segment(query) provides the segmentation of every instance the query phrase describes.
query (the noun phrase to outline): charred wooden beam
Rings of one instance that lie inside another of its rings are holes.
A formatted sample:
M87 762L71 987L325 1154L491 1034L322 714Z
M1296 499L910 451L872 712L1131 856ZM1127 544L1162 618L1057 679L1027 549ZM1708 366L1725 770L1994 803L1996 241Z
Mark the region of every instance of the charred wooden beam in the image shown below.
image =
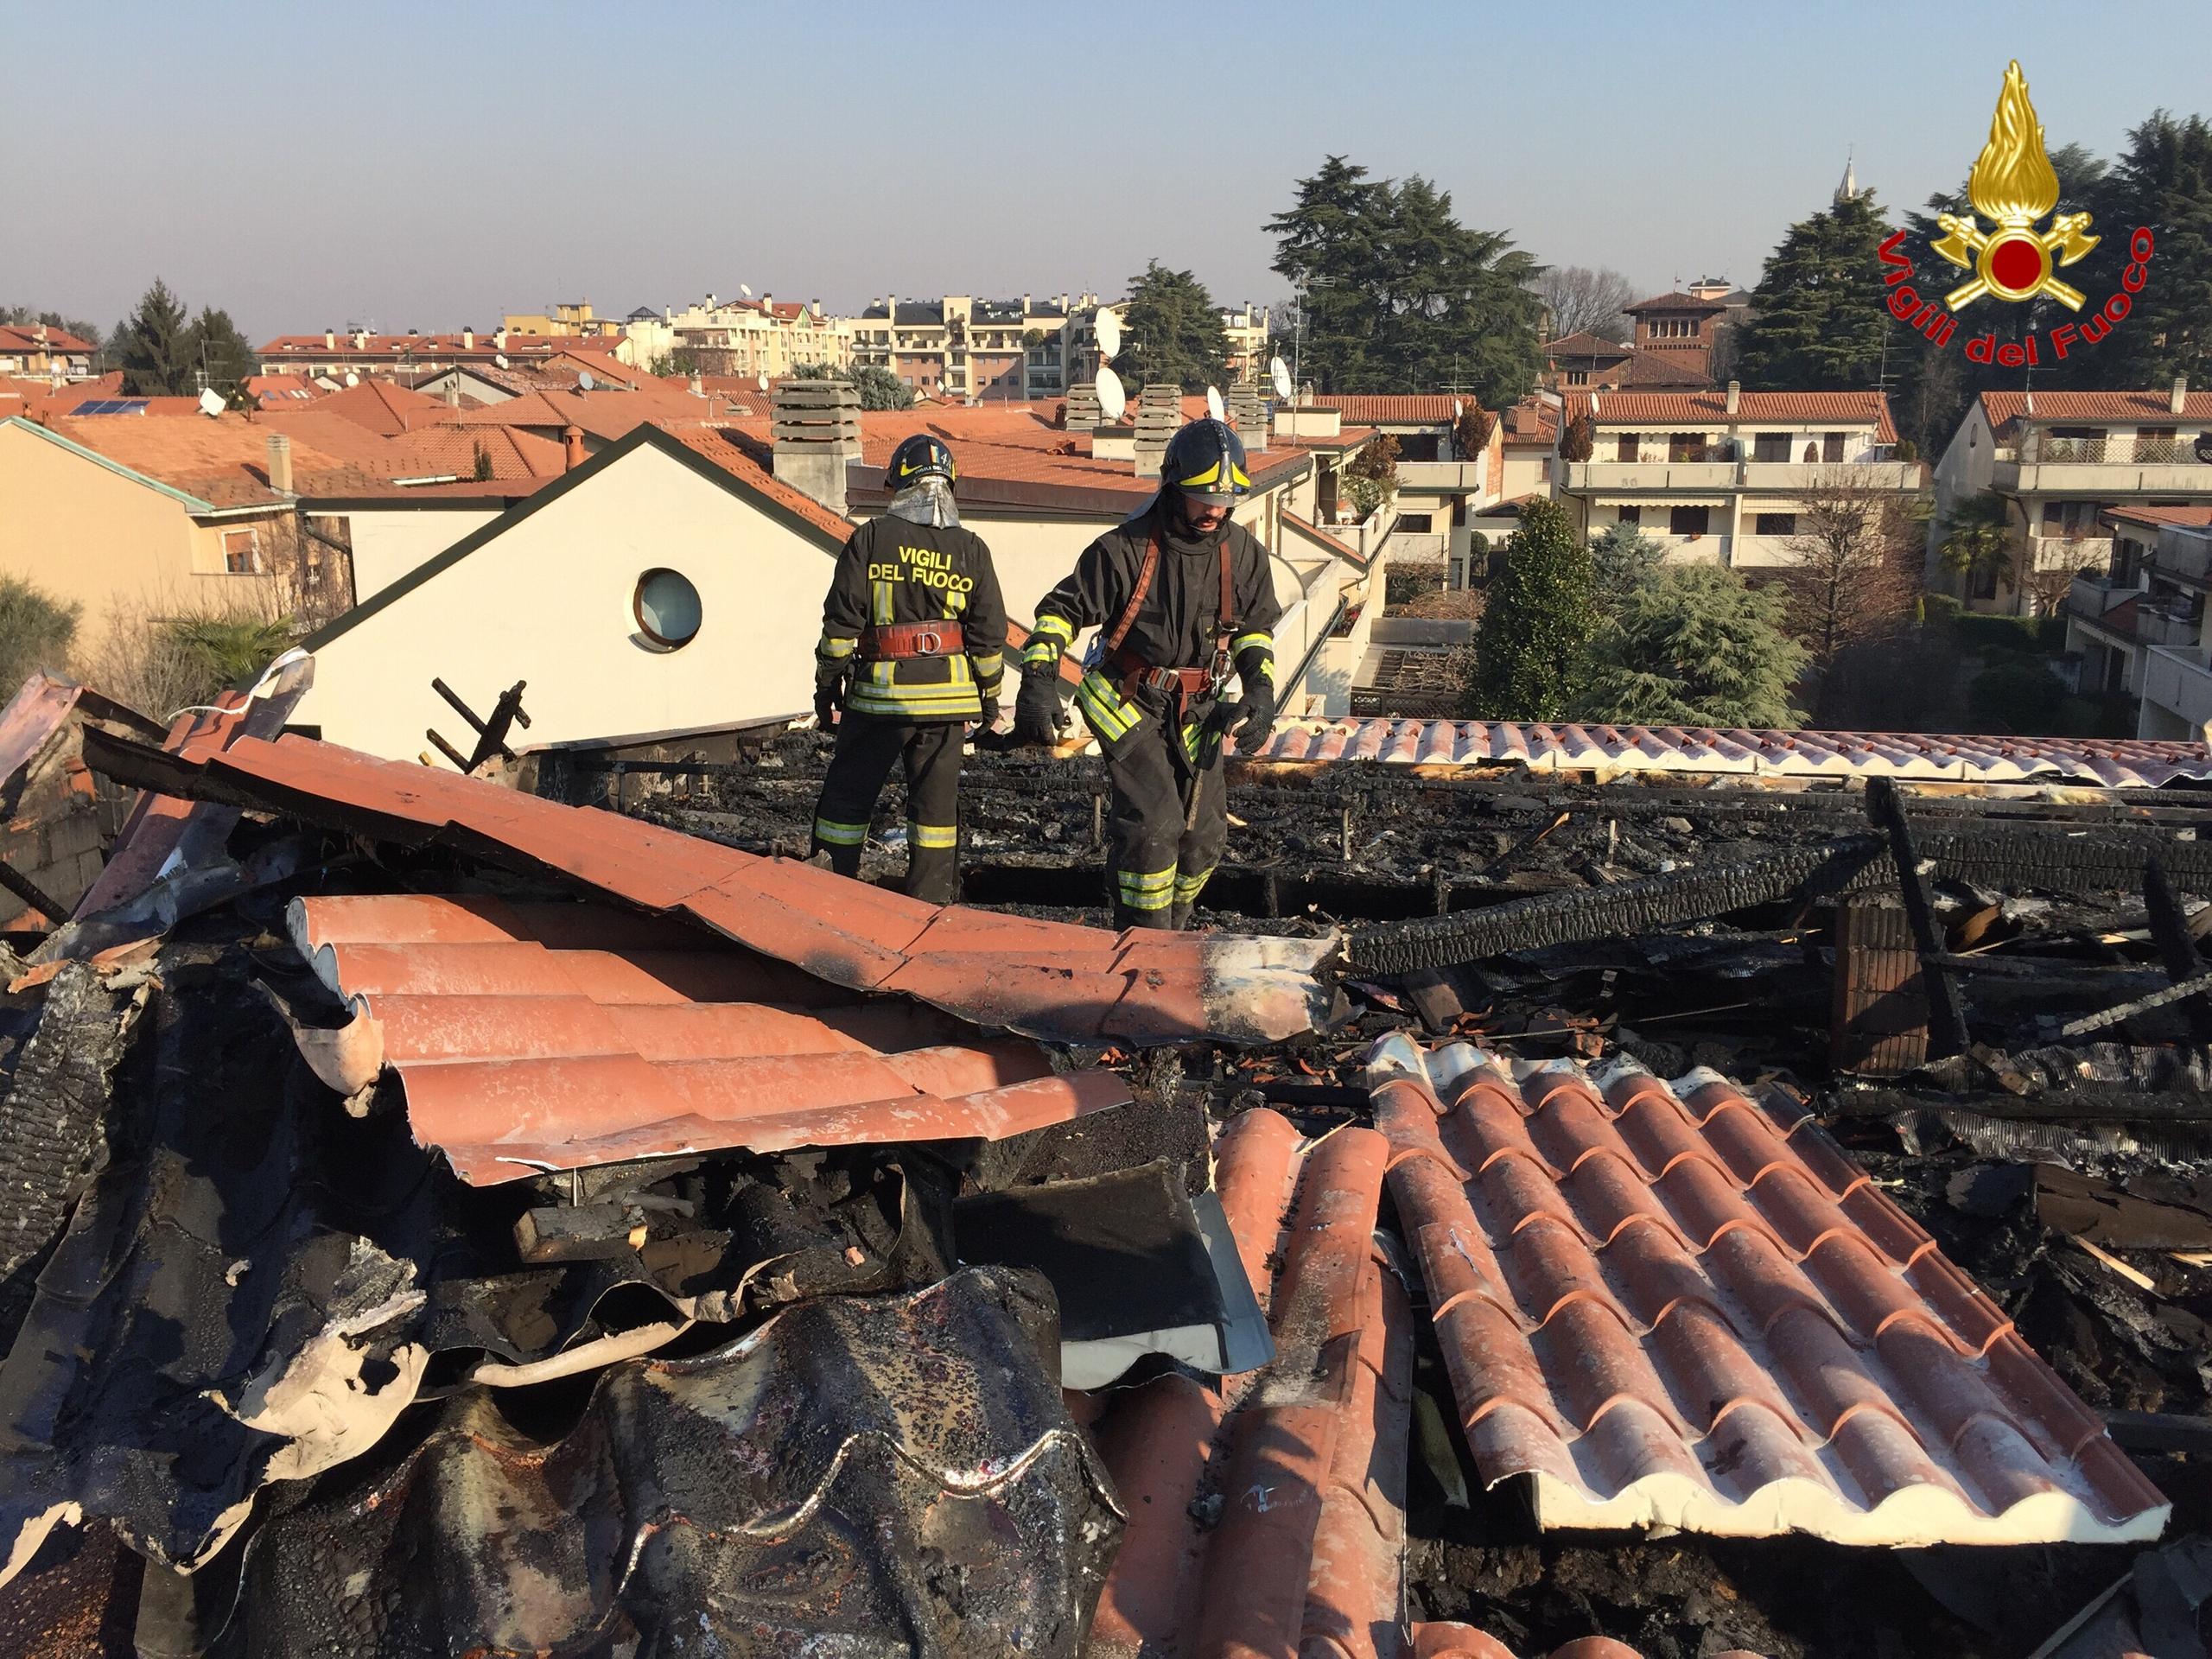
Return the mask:
M2144 888L2149 931L2170 981L2177 986L2202 974L2206 965L2161 861L2155 855L2145 861ZM2212 997L2198 996L2187 1000L2184 1011L2192 1039L2199 1043L2212 1041Z
M1919 958L1928 1007L1929 1053L1936 1058L1963 1052L1968 1041L1962 1001L1955 977L1936 960L1945 950L1945 940L1936 921L1926 871L1899 793L1891 779L1877 778L1868 782L1866 797L1870 819L1885 834L1903 897L1904 912Z
M47 893L29 878L16 869L3 859L0 859L0 887L35 911L42 914L49 925L58 926L67 919L71 908Z
M2212 1122L2212 1096L2195 1091L2152 1091L2127 1086L2082 1085L2022 1096L1999 1090L1956 1094L1938 1090L1859 1088L1834 1091L1822 1104L1827 1116L1854 1118L1886 1117L1904 1112L1960 1112L1988 1118L2064 1123L2172 1122Z
M1710 918L1761 904L1786 900L1803 892L1839 892L1881 854L1882 842L1867 834L1789 849L1732 863L1700 865L1619 885L1543 895L1440 917L1422 918L1355 931L1349 938L1349 969L1355 975L1403 975L1548 945L1632 936Z
M2077 1019L2058 1027L2053 1035L2063 1041L2124 1022L2129 1018L2190 999L2212 995L2212 973L2204 973L2145 995Z

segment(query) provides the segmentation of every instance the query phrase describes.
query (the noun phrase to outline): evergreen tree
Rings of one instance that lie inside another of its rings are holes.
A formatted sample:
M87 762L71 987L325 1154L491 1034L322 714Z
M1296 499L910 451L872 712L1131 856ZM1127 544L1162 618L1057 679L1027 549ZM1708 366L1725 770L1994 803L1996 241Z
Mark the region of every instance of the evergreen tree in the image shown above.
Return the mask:
M235 403L244 399L244 380L258 372L258 359L251 344L234 324L226 311L204 308L189 331L186 384L181 390L191 393L204 385Z
M1592 669L1577 712L1579 718L1614 723L1764 728L1796 727L1804 716L1789 703L1789 690L1807 666L1808 654L1783 632L1787 602L1776 588L1751 589L1735 571L1717 566L1675 566L1658 569L1624 596L1597 639Z
M1589 541L1596 602L1601 610L1610 613L1617 610L1627 594L1657 570L1664 558L1662 547L1634 524L1616 524Z
M1944 569L1964 582L1968 591L1993 589L1995 584L2012 585L2018 575L2018 543L2007 499L1993 489L1961 499L1942 522L1938 554Z
M1530 289L1541 269L1502 234L1465 227L1453 215L1451 196L1417 175L1401 181L1370 180L1364 169L1331 156L1314 176L1300 181L1297 203L1268 222L1278 245L1274 267L1300 290L1305 312L1301 372L1325 391L1394 392L1459 387L1494 409L1518 400L1534 385L1542 363L1537 332L1544 302Z
M1171 270L1153 260L1133 282L1122 314L1126 344L1111 365L1133 391L1145 384L1176 384L1185 391L1198 391L1226 381L1229 341L1224 321L1207 289L1188 270Z
M2133 311L2107 343L2084 357L2100 359L2100 384L2161 389L2180 373L2201 389L2212 376L2212 125L2198 116L2178 121L2162 109L2130 133L2127 147L2101 193L2097 228L2105 238L2095 254L2105 255L2113 279L2091 295L2109 294L2117 285L2129 237L2138 226L2151 229L2156 244L2145 288L2133 297Z
M1876 389L1882 373L1884 348L1896 326L1880 280L1879 245L1891 231L1868 192L1859 192L1792 226L1764 265L1748 321L1739 330L1738 374L1747 387L1781 390L1853 391Z
M123 390L134 396L186 394L197 389L194 376L197 347L188 314L182 302L157 277L131 315L118 326L109 345L124 375Z
M1525 505L1520 527L1506 544L1503 570L1490 586L1478 632L1464 701L1469 716L1486 720L1547 721L1569 719L1585 689L1589 645L1598 624L1588 550L1576 542L1563 509L1549 500L1535 499Z
M914 391L888 369L874 364L854 367L849 377L858 393L863 411L904 410L912 407Z

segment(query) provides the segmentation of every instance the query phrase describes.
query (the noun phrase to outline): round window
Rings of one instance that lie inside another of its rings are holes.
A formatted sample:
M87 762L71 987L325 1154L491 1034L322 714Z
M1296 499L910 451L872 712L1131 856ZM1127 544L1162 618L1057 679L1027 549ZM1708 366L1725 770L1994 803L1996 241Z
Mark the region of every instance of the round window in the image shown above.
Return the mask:
M697 634L702 620L702 601L697 589L690 580L676 570L664 568L645 571L639 580L633 599L633 612L640 631L656 645L673 650L688 643Z

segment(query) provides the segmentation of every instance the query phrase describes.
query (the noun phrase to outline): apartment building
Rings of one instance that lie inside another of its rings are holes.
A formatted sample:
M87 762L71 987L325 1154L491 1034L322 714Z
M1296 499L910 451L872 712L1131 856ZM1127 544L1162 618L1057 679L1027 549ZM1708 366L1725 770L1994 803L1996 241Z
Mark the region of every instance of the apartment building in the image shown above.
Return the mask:
M2116 573L2108 511L2130 506L2172 507L2212 503L2212 392L2191 392L2184 378L2164 390L1985 392L1972 407L1936 467L1936 516L1931 524L1929 552L1934 569L1944 517L1964 500L1992 490L2006 500L2017 550L2015 580L1989 573L1965 597L1978 608L2023 613L2042 575L2088 569L2109 578Z
M848 367L855 362L853 321L826 315L819 301L781 302L765 293L757 298L709 296L684 310L666 312L662 320L673 347L689 351L700 371L710 374L781 379L810 365Z
M53 380L82 380L92 376L94 347L91 342L60 328L41 323L0 325L0 376Z
M2105 510L2099 519L2113 546L2109 568L2088 569L2074 577L2066 601L2068 652L2081 656L2082 690L2130 693L2139 698L2137 735L2145 739L2212 741L2212 628L2208 628L2205 596L2212 588L2212 503L2171 506L2128 505Z
M556 302L547 314L510 314L502 318L502 327L509 334L614 337L623 334L626 324L620 320L596 315L590 302L587 299L571 302Z
M504 329L482 334L468 329L446 334L380 334L358 328L314 334L278 336L258 347L260 374L329 378L342 383L347 375L413 378L462 365L503 368L516 363L543 362L569 353L610 356L628 365L638 366L633 342L625 336L512 334Z
M1096 296L1023 296L995 301L970 296L945 296L933 301L888 296L874 301L853 321L855 363L883 367L920 396L954 401L1024 401L1058 397L1071 383L1067 360L1078 316L1090 325L1094 353Z
M1886 397L1872 392L1745 392L1732 382L1726 389L1705 391L1569 393L1563 410L1568 422L1586 412L1592 420L1592 454L1582 461L1552 456L1552 487L1580 531L1594 536L1619 523L1634 525L1663 547L1669 560L1745 568L1789 564L1808 491L1838 484L1911 497L1924 486L1925 467L1896 459L1897 436Z

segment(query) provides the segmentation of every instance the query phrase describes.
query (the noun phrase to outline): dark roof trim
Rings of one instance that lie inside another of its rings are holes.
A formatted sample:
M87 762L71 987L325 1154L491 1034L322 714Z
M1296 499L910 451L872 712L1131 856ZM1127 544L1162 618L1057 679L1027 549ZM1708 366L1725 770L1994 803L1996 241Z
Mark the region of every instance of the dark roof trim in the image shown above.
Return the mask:
M742 493L763 513L797 531L833 555L843 543L781 503L752 488L747 482L649 422L599 451L553 484L545 486L308 637L302 645L312 654L435 577L471 554L641 448L650 445L734 493Z

